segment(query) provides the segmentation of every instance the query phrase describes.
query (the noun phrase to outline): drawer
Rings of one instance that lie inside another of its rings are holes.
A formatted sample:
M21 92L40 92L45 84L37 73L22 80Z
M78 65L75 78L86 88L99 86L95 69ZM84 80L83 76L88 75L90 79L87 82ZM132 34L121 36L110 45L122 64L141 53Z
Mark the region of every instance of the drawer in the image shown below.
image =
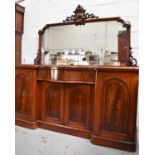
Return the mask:
M69 81L79 81L90 82L94 82L95 80L95 71L93 70L74 70L58 69L52 69L51 72L51 79L54 80Z

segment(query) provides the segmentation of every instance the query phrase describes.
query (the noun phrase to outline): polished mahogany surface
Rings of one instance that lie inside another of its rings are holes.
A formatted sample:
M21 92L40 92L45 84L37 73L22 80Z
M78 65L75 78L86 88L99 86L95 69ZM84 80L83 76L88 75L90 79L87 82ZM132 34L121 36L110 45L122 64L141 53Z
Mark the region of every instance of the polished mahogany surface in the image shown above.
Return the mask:
M24 7L19 5L20 4L16 4L15 7L15 63L16 65L21 64L21 51L22 39L22 35L24 31L23 32L24 27L23 29L24 25L23 27L24 23L24 13L25 9Z
M30 128L35 128L39 127L55 131L91 139L92 143L99 145L106 146L131 151L135 151L136 145L136 117L137 103L138 81L138 67L120 66L62 66L30 65L18 65L16 68L16 124Z

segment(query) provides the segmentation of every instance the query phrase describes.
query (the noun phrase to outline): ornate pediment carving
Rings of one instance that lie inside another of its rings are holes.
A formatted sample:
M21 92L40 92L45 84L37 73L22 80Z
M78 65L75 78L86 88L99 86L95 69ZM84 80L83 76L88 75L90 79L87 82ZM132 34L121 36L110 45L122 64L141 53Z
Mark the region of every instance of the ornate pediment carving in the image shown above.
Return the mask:
M68 17L63 21L64 23L69 22L74 22L76 26L77 25L84 25L85 24L85 20L98 18L98 16L96 16L93 14L86 13L86 10L80 5L78 5L76 9L74 9L76 10L72 12L75 13L69 17Z

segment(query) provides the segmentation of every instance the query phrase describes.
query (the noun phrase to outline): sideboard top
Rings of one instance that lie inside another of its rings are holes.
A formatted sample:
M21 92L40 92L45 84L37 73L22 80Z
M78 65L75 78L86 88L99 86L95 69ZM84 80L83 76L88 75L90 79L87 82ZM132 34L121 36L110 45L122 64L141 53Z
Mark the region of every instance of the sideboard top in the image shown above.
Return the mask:
M104 66L106 65L102 66L90 66L92 65L86 66L65 66L67 65L63 66L59 66L43 65L34 65L28 64L25 64L21 65L16 65L16 68L27 69L59 69L74 70L102 70L107 71L105 70L110 71L110 70L113 71L124 71L135 72L139 72L139 67L137 66Z

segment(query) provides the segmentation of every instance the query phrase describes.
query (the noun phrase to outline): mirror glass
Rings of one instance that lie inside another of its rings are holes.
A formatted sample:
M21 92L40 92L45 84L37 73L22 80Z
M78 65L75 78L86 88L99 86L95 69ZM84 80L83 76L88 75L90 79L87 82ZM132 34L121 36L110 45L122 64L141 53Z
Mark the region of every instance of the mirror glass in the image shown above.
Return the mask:
M119 57L124 53L124 55L128 53L129 46L129 36L127 32L126 28L124 28L120 22L114 21L99 22L87 23L84 25L77 26L75 25L68 25L52 26L45 30L45 34L44 32L42 39L43 46L42 44L42 64L65 65L97 65L114 64L118 64L122 61Z

